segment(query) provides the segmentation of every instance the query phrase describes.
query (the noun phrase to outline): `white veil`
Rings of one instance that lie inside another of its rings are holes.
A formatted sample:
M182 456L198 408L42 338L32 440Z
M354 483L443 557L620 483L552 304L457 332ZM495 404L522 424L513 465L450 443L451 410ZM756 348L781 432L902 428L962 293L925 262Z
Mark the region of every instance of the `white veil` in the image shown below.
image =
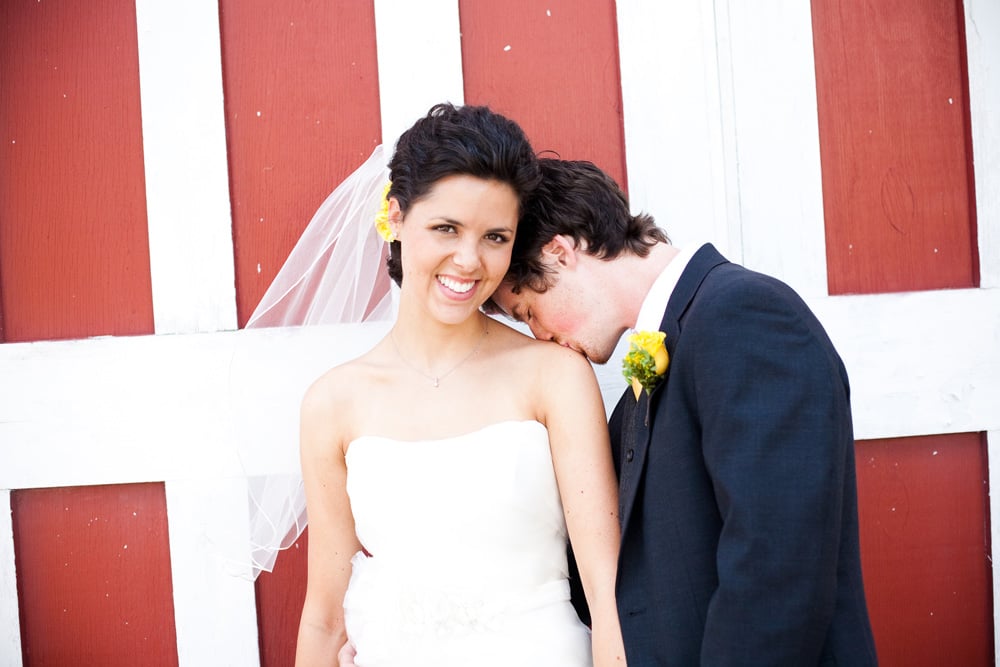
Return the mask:
M248 321L246 328L358 322L390 317L390 282L384 267L386 245L375 230L375 218L380 209L384 189L390 178L382 148L379 144L367 160L340 184L320 206Z
M390 318L393 312L391 282L384 267L387 246L375 229L375 218L380 210L389 176L382 145L376 147L370 157L332 192L318 209L248 321L246 328L363 322ZM292 545L306 526L305 495L301 477L298 473L249 477L251 559L254 579L263 570L271 571L279 551ZM297 445L297 433L288 435ZM278 448L288 443L274 443Z

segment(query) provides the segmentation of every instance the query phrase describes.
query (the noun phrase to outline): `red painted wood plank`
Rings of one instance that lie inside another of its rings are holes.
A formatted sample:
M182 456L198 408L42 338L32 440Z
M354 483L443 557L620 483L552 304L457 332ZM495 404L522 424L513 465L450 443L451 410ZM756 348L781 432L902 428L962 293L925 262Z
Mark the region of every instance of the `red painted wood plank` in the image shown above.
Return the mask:
M566 159L589 159L609 173L623 188L627 186L625 159L616 13L614 0L556 0L542 4L529 0L484 3L473 0L459 0L466 103L485 104L513 118L526 130L536 150L553 150Z
M18 341L151 333L153 328L139 89L135 8L133 0L96 0L84 3L58 3L19 0L0 3L0 154L0 293L4 318L4 341Z
M223 0L220 4L223 70L235 251L238 321L243 326L311 217L333 188L369 156L381 136L373 1L312 2L303 0L276 3L269 0Z
M13 526L24 667L43 665L101 665L105 667L141 665L178 665L175 633L165 498L162 484L117 485L12 491Z
M857 443L858 488L863 564L867 598L881 666L886 667L937 667L944 664L971 667L993 665L993 619L988 475L984 439L979 433L958 434L864 441Z
M889 292L977 286L978 266L962 3L958 0L886 0L876 3L859 3L846 0L813 0L812 4L829 283L830 294Z

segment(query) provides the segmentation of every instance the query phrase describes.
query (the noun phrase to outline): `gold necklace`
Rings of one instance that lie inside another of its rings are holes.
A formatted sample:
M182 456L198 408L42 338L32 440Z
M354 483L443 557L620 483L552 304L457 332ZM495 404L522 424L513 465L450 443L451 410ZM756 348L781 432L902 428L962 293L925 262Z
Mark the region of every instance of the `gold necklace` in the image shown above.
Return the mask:
M390 330L390 340L397 355L402 362L412 370L430 381L434 388L439 388L440 382L456 370L476 353L485 339L488 332L488 322L484 320L483 330L478 341L471 351L462 358L454 365L444 373L437 375L432 375L425 372L415 366L411 363L402 355L394 336L394 328Z

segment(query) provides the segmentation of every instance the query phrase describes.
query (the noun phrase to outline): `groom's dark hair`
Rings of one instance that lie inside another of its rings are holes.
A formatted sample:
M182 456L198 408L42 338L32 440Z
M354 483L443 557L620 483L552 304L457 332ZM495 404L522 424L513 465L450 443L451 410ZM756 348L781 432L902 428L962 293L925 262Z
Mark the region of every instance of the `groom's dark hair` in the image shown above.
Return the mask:
M511 265L505 280L515 294L525 288L544 293L552 284L550 273L542 262L542 249L558 234L573 239L578 247L584 246L587 254L610 261L625 252L645 257L658 242L669 243L669 238L649 214L631 215L626 195L611 177L591 162L542 158L538 161L543 179L529 200L516 234Z
M538 161L526 135L518 124L484 106L460 106L444 103L433 106L426 116L418 120L399 138L389 164L391 184L388 197L396 197L404 216L412 205L428 194L437 182L449 176L464 175L501 182L510 186L518 197L519 214L523 214L527 201L540 179ZM400 256L400 242L394 241L390 246L390 256L387 262L389 276L400 285L403 277Z

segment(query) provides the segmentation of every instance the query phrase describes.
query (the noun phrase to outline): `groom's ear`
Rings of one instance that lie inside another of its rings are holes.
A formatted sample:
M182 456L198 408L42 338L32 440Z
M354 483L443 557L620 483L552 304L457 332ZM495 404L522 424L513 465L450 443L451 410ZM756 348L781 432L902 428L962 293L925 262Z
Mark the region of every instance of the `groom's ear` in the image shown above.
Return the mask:
M555 235L542 249L542 257L547 261L556 264L561 268L571 268L576 265L577 257L577 248L575 242L570 238L563 235Z

